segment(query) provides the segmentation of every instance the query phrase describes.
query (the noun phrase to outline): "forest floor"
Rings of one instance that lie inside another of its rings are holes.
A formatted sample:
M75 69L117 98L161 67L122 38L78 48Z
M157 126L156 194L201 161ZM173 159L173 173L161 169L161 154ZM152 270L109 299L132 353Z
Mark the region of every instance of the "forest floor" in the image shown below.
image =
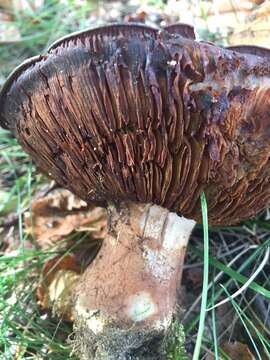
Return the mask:
M67 191L60 188L38 170L8 131L0 129L0 360L23 359L51 359L56 360L77 359L72 338L72 320L66 300L56 301L55 292L76 280L79 275L73 260L82 248L87 248L86 264L93 258L106 231L106 222L103 210L88 206ZM70 32L114 21L143 21L148 24L160 26L179 21L194 25L199 39L216 42L221 45L244 43L266 46L270 29L269 18L269 6L261 1L164 1L160 0L95 2L76 0L34 0L8 1L0 0L0 89L10 72L26 58L44 52L53 41ZM267 247L270 246L270 211L266 210L256 218L232 227L209 228L209 289L206 295L208 308L226 298L228 302L207 313L201 351L201 359L270 359L270 264L265 257ZM198 225L192 235L186 258L181 291L181 309L185 338L184 344L187 357L192 357L197 335L202 295L203 263L203 227ZM252 275L264 261L264 266L254 281L236 298L230 298ZM70 272L65 279L57 274L58 269Z

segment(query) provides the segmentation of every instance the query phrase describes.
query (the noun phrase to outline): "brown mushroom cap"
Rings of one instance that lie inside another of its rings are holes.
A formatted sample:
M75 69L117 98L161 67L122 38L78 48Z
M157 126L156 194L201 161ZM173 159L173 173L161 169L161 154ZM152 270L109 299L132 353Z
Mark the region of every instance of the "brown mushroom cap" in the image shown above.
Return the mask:
M189 31L181 33L181 26L163 31L141 25L128 24L107 26L71 35L55 43L46 54L32 59L20 66L9 78L0 95L0 125L13 130L23 147L38 165L58 182L88 202L103 204L107 201L131 201L161 205L186 217L200 221L200 211L199 198L202 191L206 193L209 211L209 219L212 224L231 224L254 215L269 204L270 196L270 140L270 66L268 57L245 54L204 43L196 42Z

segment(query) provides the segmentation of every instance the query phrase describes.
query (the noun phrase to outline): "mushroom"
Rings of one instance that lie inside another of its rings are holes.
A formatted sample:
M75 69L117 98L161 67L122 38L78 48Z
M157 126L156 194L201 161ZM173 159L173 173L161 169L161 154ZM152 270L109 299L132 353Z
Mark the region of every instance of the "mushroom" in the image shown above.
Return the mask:
M186 247L195 222L201 222L200 193L206 193L210 225L232 224L253 216L269 204L270 194L270 140L270 77L269 52L264 49L253 54L243 48L229 50L209 43L195 41L193 30L185 25L175 25L162 30L135 24L120 24L101 27L70 35L53 44L46 54L28 60L11 74L0 94L0 124L12 131L37 165L62 185L87 202L108 207L108 234L98 255L83 275L74 292L74 313L76 333L80 341L80 351L84 359L121 359L140 358L143 346L155 339L155 348L160 349L161 340L167 333L176 313L177 293L181 278Z

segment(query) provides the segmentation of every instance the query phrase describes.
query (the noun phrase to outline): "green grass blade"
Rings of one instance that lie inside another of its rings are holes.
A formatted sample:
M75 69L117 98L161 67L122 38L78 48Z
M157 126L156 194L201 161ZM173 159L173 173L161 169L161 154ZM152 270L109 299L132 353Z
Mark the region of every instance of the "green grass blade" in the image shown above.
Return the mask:
M235 301L231 296L227 290L222 284L221 286L226 294L230 299L233 306L246 331L253 346L257 355L257 359L260 360L262 360L262 358L254 340L243 318L241 309Z
M248 278L245 276L240 274L234 270L228 267L222 263L218 260L211 257L209 257L209 263L216 268L222 271L229 276L239 282L243 284L247 282ZM267 298L270 298L270 291L261 286L255 282L252 282L249 286L249 288L261 294ZM203 257L203 251L191 245L190 244L190 248L192 249L192 252L201 257ZM269 244L269 241L265 242Z
M208 278L209 270L209 248L208 225L207 204L204 192L201 195L201 203L203 223L204 243L204 261L203 280L202 299L201 304L200 317L199 326L195 348L193 355L193 360L198 360L200 355L201 347L202 342L206 315L207 305Z

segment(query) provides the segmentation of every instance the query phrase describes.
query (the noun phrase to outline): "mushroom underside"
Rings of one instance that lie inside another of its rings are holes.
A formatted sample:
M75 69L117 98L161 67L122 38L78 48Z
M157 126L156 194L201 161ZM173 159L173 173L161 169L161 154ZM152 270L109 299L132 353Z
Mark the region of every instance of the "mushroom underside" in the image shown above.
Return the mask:
M74 293L74 308L75 330L79 352L82 359L164 359L164 340L176 315L177 291L180 284L186 246L195 222L179 216L159 206L147 204L139 204L130 203L109 207L109 232L96 258L83 275Z

